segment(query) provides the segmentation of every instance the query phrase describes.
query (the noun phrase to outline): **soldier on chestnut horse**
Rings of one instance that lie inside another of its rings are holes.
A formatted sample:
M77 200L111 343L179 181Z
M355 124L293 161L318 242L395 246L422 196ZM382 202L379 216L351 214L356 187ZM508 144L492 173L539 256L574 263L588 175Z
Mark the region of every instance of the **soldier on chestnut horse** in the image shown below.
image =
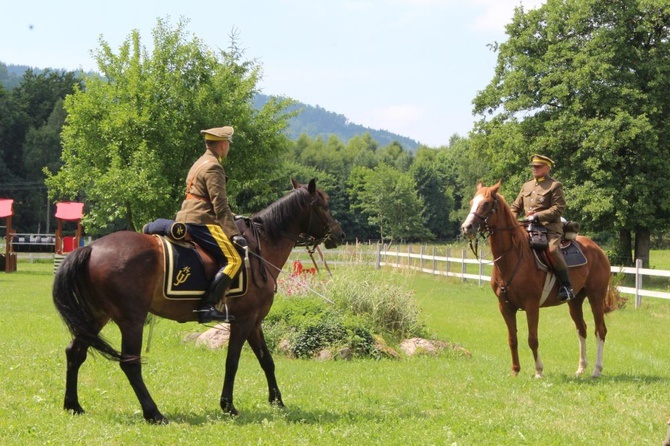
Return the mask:
M551 269L541 269L530 246L527 231L516 219L510 207L498 192L502 182L489 187L485 187L480 183L476 194L472 200L470 212L461 227L463 235L471 240L480 235L488 237L493 261L491 285L499 301L499 308L508 329L508 341L512 357L512 370L515 375L520 371L516 315L519 310L525 311L528 325L528 344L533 353L535 364L535 376L542 377L543 365L538 352L538 324L540 307L560 305L565 302L558 294L559 289ZM586 260L579 266L570 267L570 276L576 297L567 301L571 316L575 324L579 341L579 363L576 375L582 374L587 366L586 345L587 332L582 307L584 300L588 299L594 316L597 351L593 377L600 376L603 366L604 345L607 332L604 315L615 308L618 292L610 283L610 264L606 255L598 245L587 237L577 236L574 241Z

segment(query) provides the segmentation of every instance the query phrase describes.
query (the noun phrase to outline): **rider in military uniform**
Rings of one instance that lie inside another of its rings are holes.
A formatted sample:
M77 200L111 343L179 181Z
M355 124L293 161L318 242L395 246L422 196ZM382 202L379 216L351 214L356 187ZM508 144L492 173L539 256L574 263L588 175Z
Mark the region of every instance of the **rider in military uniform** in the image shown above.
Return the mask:
M218 260L221 267L203 298L198 314L201 323L213 321L229 321L235 318L231 315L218 311L214 306L223 296L242 266L242 259L234 244L242 248L247 246L246 240L240 234L234 222L234 216L229 206L226 187L227 178L221 162L228 154L234 130L230 125L200 131L204 137L206 148L205 152L191 167L186 179L186 194L175 220L186 224L189 234L200 246L211 254Z
M527 182L523 185L518 196L510 207L516 219L522 211L525 215L527 221L537 221L547 228L548 249L552 259L556 276L560 283L558 295L562 301L572 300L575 296L570 280L567 265L560 248L560 243L563 233L563 225L561 217L566 207L562 184L548 175L554 163L551 159L545 156L536 154L531 156L530 163L534 179Z

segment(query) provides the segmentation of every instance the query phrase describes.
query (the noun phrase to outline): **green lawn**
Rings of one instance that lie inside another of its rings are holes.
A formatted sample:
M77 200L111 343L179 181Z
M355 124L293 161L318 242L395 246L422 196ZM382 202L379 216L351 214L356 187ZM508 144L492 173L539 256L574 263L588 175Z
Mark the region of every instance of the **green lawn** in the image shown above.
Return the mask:
M603 378L574 377L578 359L577 340L566 306L542 310L540 325L540 349L545 366L545 378L534 379L532 356L525 343L525 315L519 315L522 372L518 377L511 377L506 330L490 288L427 275L386 271L369 273L383 281L413 289L427 327L435 336L461 344L472 356L455 353L395 360L313 361L276 357L277 375L287 408L282 410L268 406L265 379L251 351L245 347L237 377L235 397L240 416L233 419L223 415L218 407L226 352L207 350L182 341L187 334L204 329L198 325L159 320L155 329L150 354L145 356L144 377L157 403L171 422L168 426L151 426L144 423L138 403L118 364L91 355L81 371L80 400L88 414L74 417L62 411L65 373L64 349L70 337L51 304L52 265L20 263L18 273L0 275L0 296L3 317L0 326L2 374L0 378L0 440L3 445L50 444L122 445L131 444L264 444L309 445L316 444L483 445L658 445L665 436L669 413L668 382L670 378L670 356L664 336L670 323L670 301L646 298L641 309L628 308L609 314ZM590 367L594 359L593 324L588 309ZM104 334L118 347L118 329L110 325Z

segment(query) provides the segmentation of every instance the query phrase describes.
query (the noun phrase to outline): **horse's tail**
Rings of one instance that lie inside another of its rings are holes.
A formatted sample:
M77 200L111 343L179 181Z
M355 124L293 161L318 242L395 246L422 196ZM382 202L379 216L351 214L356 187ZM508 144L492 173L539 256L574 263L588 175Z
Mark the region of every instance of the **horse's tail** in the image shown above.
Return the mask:
M52 294L54 303L57 309L72 335L99 351L105 358L121 361L121 354L99 335L99 331L95 326L94 306L91 297L91 291L88 281L88 264L91 253L91 246L86 246L77 249L67 255L55 274Z
M624 302L616 285L610 280L608 287L607 293L604 304L605 304L604 311L605 314L609 313L621 307Z

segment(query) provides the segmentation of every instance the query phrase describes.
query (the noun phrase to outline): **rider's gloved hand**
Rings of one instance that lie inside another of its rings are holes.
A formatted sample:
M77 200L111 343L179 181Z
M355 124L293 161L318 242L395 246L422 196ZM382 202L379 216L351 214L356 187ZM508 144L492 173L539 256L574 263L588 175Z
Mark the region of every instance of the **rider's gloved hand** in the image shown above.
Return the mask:
M247 258L246 257L246 252L245 252L248 246L247 240L242 236L241 235L237 235L232 237L232 240L233 244L238 252L242 258L243 259Z
M537 214L533 214L526 217L526 220L530 222L534 222L538 220L538 218Z

